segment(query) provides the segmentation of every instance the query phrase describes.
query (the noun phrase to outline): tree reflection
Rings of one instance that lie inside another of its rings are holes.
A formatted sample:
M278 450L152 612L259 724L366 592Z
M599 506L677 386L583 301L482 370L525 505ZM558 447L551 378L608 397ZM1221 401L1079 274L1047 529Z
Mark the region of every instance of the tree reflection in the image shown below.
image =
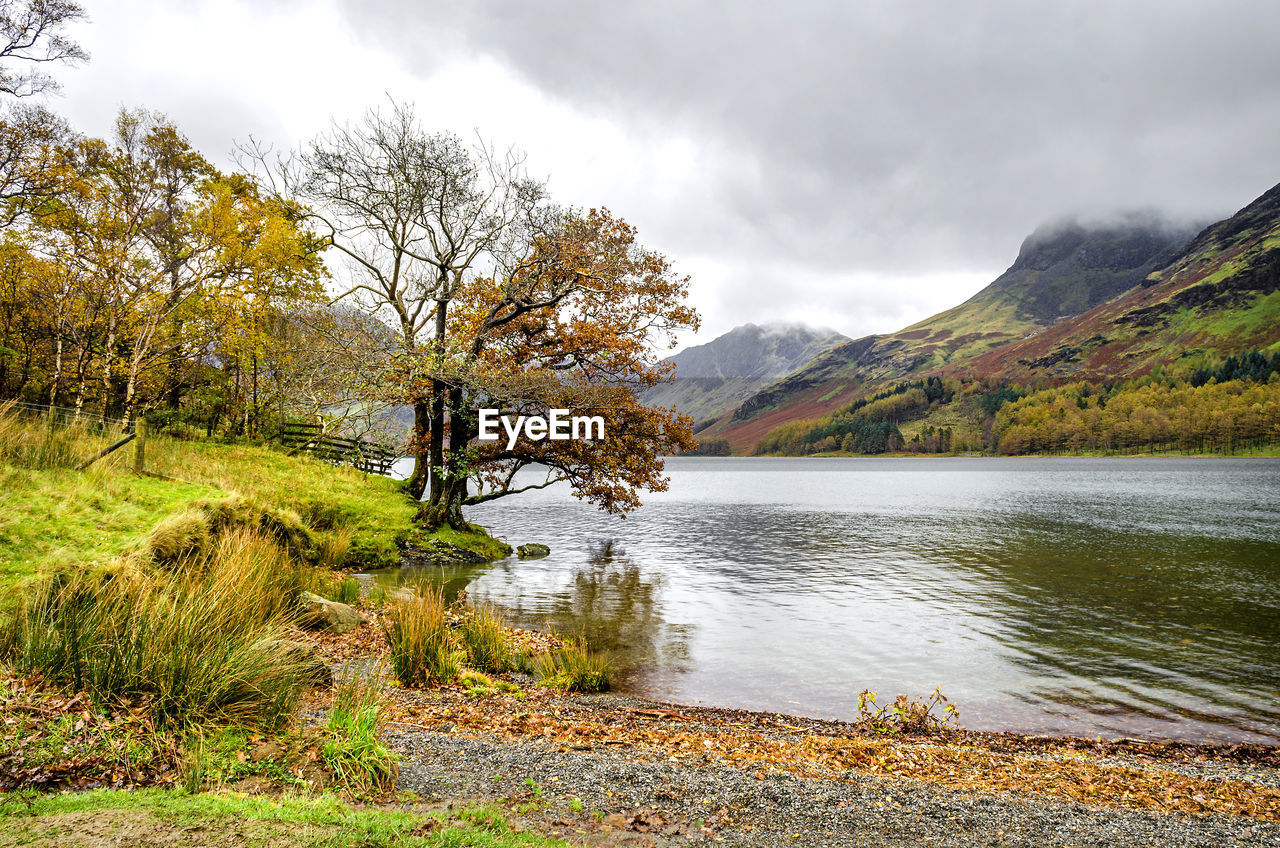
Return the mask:
M491 592L490 599L500 604L520 624L558 632L585 636L593 645L614 651L622 669L658 663L668 668L680 669L689 661L689 640L694 630L693 625L680 625L667 621L661 600L662 581L659 576L648 574L612 539L589 542L585 562L573 572L567 587L541 598L536 609L526 605L521 597L509 600Z

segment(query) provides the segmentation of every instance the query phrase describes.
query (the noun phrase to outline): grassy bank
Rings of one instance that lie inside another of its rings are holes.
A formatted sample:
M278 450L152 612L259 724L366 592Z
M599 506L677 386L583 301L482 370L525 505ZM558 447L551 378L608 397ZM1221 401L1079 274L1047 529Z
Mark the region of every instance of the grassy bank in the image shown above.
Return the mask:
M87 425L65 426L0 410L0 716L0 789L218 785L257 773L230 764L245 759L247 735L278 738L282 751L309 748L324 772L304 781L287 762L257 770L293 785L295 777L310 789L328 785L360 795L384 796L395 781L395 760L378 742L383 684L344 668L332 693L333 670L318 656L315 628L355 627L382 632L367 623L382 611L339 609L329 601L360 602L359 584L334 569L394 565L404 544L467 549L493 559L511 550L481 530L427 532L413 522L415 506L394 481L260 446L184 440L153 435L146 443L145 473L137 473L131 446L87 463L124 434ZM438 592L433 644L414 606L396 643L410 664L423 665L432 649L453 673L424 678L453 677L468 652L453 633ZM331 709L325 728L299 728L299 704L313 695Z
M71 844L93 846L127 844L204 845L227 844L268 845L283 848L322 846L328 848L398 846L425 848L436 846L475 846L481 848L553 848L567 843L511 828L503 812L487 805L435 810L407 805L396 808L355 808L332 796L302 797L270 797L225 793L187 794L174 790L140 790L131 792L95 791L71 795L13 796L0 800L0 847Z
M265 508L295 512L319 545L342 552L342 565L367 568L396 564L398 547L413 531L414 504L402 494L396 481L300 456L290 456L271 446L180 440L152 434L146 448L146 471L163 477L132 474L133 446L126 446L81 472L74 468L120 434L94 432L87 428L46 429L42 424L3 416L0 411L0 586L52 568L101 564L139 545L159 523L196 503L238 496ZM484 534L445 530L443 540L493 556L502 554L501 545Z

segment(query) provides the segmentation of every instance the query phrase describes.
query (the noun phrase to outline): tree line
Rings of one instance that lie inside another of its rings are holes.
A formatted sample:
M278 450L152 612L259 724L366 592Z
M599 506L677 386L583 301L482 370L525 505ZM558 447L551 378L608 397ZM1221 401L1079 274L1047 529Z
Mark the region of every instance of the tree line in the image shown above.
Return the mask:
M1046 387L934 378L916 383L901 383L822 418L791 422L771 430L757 445L756 454L804 455L835 452L859 454L984 452L1011 455L1042 453L1105 452L1140 450L1227 453L1280 444L1280 355L1249 351L1200 368L1179 379L1158 373L1113 384L1081 381ZM912 437L904 439L900 426L922 420ZM950 423L935 424L937 414Z
M1003 454L1144 450L1228 453L1280 443L1280 373L1274 372L1263 382L1252 379L1215 380L1196 386L1189 382L1152 379L1134 381L1111 387L1074 383L1035 392L1002 408L996 417L996 449Z

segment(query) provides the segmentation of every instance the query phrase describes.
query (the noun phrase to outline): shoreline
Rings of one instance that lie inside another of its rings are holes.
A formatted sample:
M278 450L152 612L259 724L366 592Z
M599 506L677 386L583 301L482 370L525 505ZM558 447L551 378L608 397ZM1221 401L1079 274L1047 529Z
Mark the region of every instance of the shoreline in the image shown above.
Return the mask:
M1251 452L1228 453L1203 453L1170 451L1126 453L1106 452L1084 453L1044 453L1010 454L960 453L923 453L901 452L877 454L865 454L830 452L799 455L765 454L757 455L737 455L721 456L688 454L666 457L666 459L753 460L816 459L991 459L1014 460L1065 459L1211 459L1237 460L1280 458L1280 446Z
M815 797L873 796L890 805L910 796L914 811L972 806L997 808L1013 832L1025 827L1034 844L1080 844L1044 840L1043 819L1056 820L1064 838L1095 842L1103 829L1119 827L1158 844L1206 845L1266 832L1280 844L1280 746L1251 743L1204 744L1169 740L1099 739L954 729L925 733L877 733L857 723L756 711L672 703L628 693L565 694L537 685L530 676L514 672L492 677L519 687L519 695L478 694L458 682L421 689L390 688L387 740L403 758L399 786L447 803L511 801L528 806L534 793L545 808L523 822L564 838L584 828L596 835L668 831L673 844L713 835L701 832L705 799L720 814L713 838L726 844L756 845L899 844L885 838L909 817L845 800L832 808L815 807ZM330 663L355 653L334 650L354 637L326 638ZM603 815L593 822L572 811L578 803ZM935 832L942 845L957 832L944 826Z
M403 757L400 785L443 801L530 801L532 791L544 807L525 821L567 838L573 831L612 835L660 833L673 840L634 843L664 845L704 838L731 845L1118 844L1218 845L1280 839L1280 749L1267 746L1211 746L965 732L877 737L848 724L775 714L672 705L622 694L562 695L525 689L523 699L471 698L457 686L430 690L396 690L387 740ZM716 817L715 830L698 836L710 812ZM595 821L572 813L575 806L600 815Z

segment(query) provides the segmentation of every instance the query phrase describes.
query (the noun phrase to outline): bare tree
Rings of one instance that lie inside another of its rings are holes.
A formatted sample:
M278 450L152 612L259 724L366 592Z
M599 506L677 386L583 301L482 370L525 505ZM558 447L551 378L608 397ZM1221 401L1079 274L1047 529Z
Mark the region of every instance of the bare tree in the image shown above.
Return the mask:
M78 64L88 59L87 54L61 31L67 24L86 17L80 4L64 0L0 0L0 95L22 98L58 90L58 83L42 69L52 63ZM59 152L73 140L73 135L63 120L39 105L7 105L0 109L0 225L11 226L41 199L55 193L60 185Z
M449 305L468 280L491 269L506 250L515 231L538 210L545 198L543 185L525 175L522 156L510 151L500 155L483 143L468 145L452 133L425 133L408 104L393 104L388 113L373 108L356 124L336 125L291 156L268 161L269 151L251 142L241 153L255 162L276 190L307 205L315 229L343 259L344 286L333 300L350 299L371 313L385 317L398 330L400 350L410 358L444 356ZM448 386L438 379L410 390L407 399L414 409L414 431L409 445L417 460L407 488L414 497L422 497L432 468L443 468ZM443 492L432 484L432 498Z
M66 24L86 18L84 10L78 3L67 0L0 0L0 91L15 97L25 97L58 90L58 83L41 69L44 65L59 63L76 64L87 60L88 56L77 43L66 36L63 31Z

